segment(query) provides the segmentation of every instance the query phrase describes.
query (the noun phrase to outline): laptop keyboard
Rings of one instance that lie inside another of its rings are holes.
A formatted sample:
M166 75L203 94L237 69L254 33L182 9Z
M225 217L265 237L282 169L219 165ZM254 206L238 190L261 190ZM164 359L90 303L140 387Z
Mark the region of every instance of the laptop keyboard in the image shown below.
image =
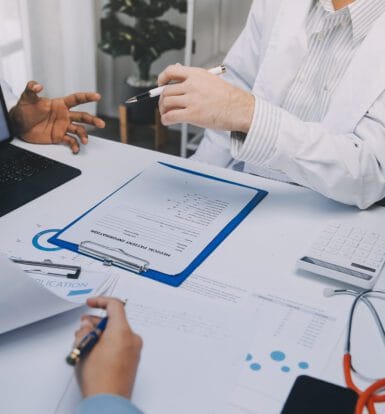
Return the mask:
M8 152L7 158L0 161L0 185L9 185L18 183L37 174L53 165L55 162L51 160L30 152L24 151L20 151L17 147L13 147L12 150ZM14 156L9 156L11 151Z

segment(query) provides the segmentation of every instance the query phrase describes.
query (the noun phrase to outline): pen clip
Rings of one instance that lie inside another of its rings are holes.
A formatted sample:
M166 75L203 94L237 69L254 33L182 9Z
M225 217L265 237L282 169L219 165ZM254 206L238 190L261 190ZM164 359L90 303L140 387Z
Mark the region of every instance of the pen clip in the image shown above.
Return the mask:
M34 261L11 257L10 259L15 263L25 267L32 267L32 269L24 269L25 273L37 274L47 276L65 277L69 279L78 279L80 275L81 271L81 267L79 266L67 265L54 263L49 259L42 261ZM42 270L37 268L53 269L53 272L49 272L49 270ZM58 273L54 271L62 270L66 273Z
M120 248L114 248L90 241L84 241L79 244L79 252L102 260L104 264L108 266L115 265L134 272L139 273L147 271L150 264L148 261L136 256L129 254Z

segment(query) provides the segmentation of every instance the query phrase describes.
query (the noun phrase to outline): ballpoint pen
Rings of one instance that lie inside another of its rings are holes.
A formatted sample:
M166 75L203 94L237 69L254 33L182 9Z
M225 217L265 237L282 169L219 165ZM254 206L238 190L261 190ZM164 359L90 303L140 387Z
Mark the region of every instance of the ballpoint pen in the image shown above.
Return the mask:
M70 353L66 358L66 361L69 365L74 366L79 362L80 357L90 352L94 345L96 344L107 325L108 317L103 317L94 329L84 336L78 345L74 347Z
M70 353L66 358L67 363L72 366L76 366L80 358L90 352L97 342L105 329L108 321L108 317L106 316L100 320L96 327L82 338L78 345L73 348ZM125 305L127 302L127 300L123 300L122 303Z
M136 96L132 97L125 101L125 103L135 103L141 100L147 99L159 96L167 85L165 85L150 90ZM220 75L225 73L226 69L224 65L221 65L210 69L208 69L208 72L214 75Z

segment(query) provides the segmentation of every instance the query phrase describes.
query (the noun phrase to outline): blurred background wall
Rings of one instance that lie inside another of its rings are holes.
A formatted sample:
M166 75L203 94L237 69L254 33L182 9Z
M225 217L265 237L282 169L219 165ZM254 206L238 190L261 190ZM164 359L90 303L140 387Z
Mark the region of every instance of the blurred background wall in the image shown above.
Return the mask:
M0 0L0 55L1 59L0 74L14 89L17 94L21 92L27 80L33 78L44 84L46 95L59 96L77 90L99 90L104 98L98 109L99 113L111 116L117 116L118 104L126 98L124 90L125 78L136 70L131 57L127 56L114 59L98 50L97 45L100 39L100 18L105 0ZM195 11L194 36L196 47L193 61L193 65L203 65L228 50L240 31L245 20L252 0L196 0ZM169 64L177 62L183 63L184 51L168 51L153 65L152 72L156 74ZM186 16L175 11L170 11L164 17L172 23L185 26ZM89 106L89 110L96 111L95 107Z
M193 58L193 65L200 66L207 62L220 64L222 62L214 62L212 58L225 53L230 47L238 35L246 19L252 0L195 0L194 36L196 48ZM99 51L97 55L98 67L98 82L99 88L105 99L100 106L100 112L110 116L116 115L117 105L125 99L123 85L126 77L136 70L130 57L120 57L115 60ZM177 62L183 63L184 51L168 51L153 65L152 73L158 73L169 64ZM172 11L164 16L171 22L185 27L186 16ZM96 11L96 22L100 18L105 1L97 0ZM98 36L100 35L99 26L97 26Z

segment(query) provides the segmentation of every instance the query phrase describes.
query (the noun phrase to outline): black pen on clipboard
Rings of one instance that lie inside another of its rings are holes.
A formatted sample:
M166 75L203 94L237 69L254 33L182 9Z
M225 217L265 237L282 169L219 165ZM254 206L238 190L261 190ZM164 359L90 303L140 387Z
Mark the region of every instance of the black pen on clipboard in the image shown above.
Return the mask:
M54 263L50 260L38 261L27 260L13 257L9 258L15 263L20 265L26 273L44 276L48 276L61 277L71 279L78 279L82 270L80 266L69 265Z

